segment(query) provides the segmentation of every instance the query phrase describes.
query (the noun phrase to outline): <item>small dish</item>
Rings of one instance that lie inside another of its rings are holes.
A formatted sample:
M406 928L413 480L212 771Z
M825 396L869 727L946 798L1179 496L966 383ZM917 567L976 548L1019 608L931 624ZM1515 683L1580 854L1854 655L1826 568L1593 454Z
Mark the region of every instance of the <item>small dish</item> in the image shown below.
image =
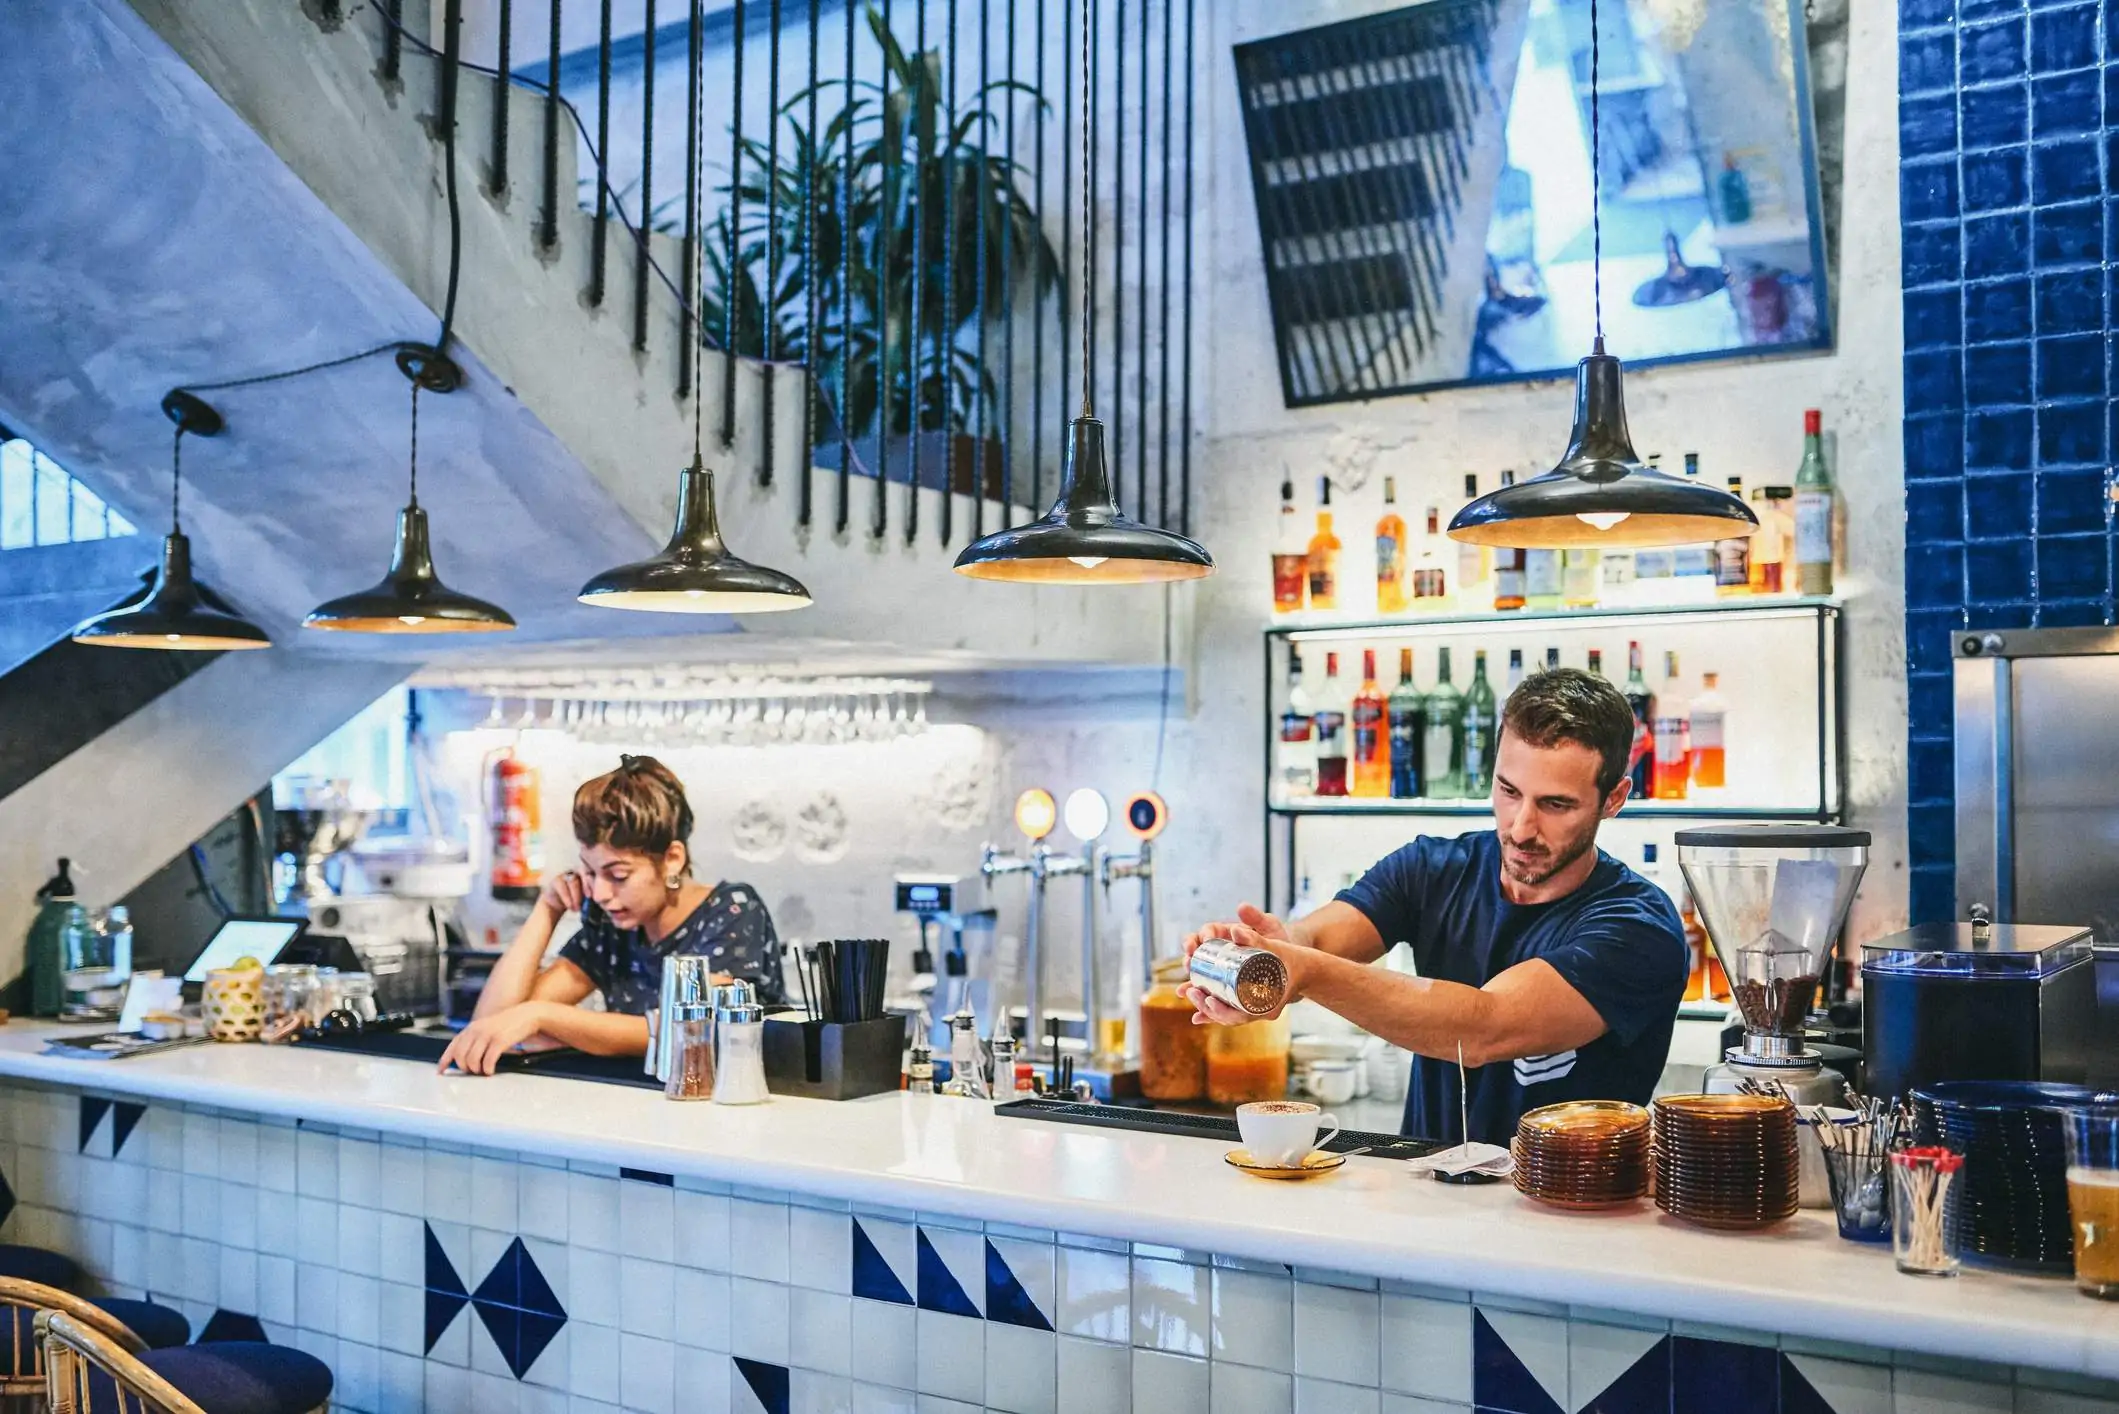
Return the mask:
M1301 1180L1316 1177L1336 1170L1346 1163L1346 1155L1320 1150L1312 1150L1298 1166L1265 1165L1257 1161L1247 1148L1237 1148L1225 1153L1225 1162L1247 1173L1263 1178L1281 1180Z

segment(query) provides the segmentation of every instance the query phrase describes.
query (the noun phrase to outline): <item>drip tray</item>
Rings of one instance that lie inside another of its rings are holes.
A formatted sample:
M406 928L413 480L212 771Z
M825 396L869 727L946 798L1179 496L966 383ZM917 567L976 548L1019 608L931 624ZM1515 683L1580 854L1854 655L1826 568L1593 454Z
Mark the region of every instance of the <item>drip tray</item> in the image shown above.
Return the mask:
M566 1046L542 1051L510 1053L499 1062L500 1073L527 1073L660 1090L663 1084L642 1070L642 1059L637 1056L593 1056ZM421 1063L433 1068L456 1033L446 1028L435 1028L305 1037L298 1045Z
M1241 1142L1237 1122L1231 1117L1178 1110L1154 1109L1132 1105L1109 1105L1028 1098L996 1105L994 1113L1004 1116L1209 1139L1235 1144ZM1369 1147L1371 1157L1405 1160L1423 1156L1445 1147L1441 1142L1378 1132L1342 1130L1323 1147L1334 1153Z

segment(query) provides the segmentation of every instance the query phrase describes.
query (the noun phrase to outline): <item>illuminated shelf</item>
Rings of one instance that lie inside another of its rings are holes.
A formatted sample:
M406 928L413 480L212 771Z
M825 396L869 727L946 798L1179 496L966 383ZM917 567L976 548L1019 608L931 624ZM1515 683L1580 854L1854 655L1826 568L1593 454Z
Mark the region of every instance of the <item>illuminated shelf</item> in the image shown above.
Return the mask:
M1296 613L1272 618L1264 629L1267 636L1313 638L1346 637L1380 634L1407 636L1429 631L1455 632L1467 629L1539 625L1619 626L1629 622L1667 623L1673 620L1697 619L1710 622L1732 616L1804 616L1821 613L1838 614L1843 602L1832 598L1785 596L1748 596L1698 603L1582 609L1350 617L1339 614Z
M1294 803L1274 802L1268 805L1269 814L1287 817L1320 816L1404 816L1459 817L1492 816L1492 803L1482 800L1345 798ZM1617 818L1648 817L1773 821L1828 820L1834 812L1799 806L1751 806L1684 801L1648 800L1627 802Z

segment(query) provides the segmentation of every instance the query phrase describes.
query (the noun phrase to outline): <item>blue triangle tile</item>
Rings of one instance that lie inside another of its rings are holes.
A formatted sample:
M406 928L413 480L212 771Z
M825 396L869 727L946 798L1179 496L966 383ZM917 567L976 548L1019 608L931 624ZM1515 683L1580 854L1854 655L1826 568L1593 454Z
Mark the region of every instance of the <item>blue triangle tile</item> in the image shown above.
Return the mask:
M430 1352L469 1301L463 1294L430 1289L425 1292L425 1351Z
M95 1129L109 1111L111 1104L110 1100L83 1095L79 1097L79 1111L77 1151L85 1153L92 1139Z
M992 1242L988 1240L985 1244L986 1288L986 1313L988 1319L1034 1330L1049 1331L1055 1329L1016 1277Z
M515 1359L511 1366L518 1379L525 1378L545 1349L566 1325L565 1315L555 1315L526 1309L519 1312L519 1326L518 1347Z
M1669 1339L1658 1341L1631 1366L1595 1397L1580 1406L1576 1414L1667 1414L1671 1409L1671 1355Z
M1675 1335L1671 1343L1672 1407L1677 1410L1712 1409L1718 1414L1776 1414L1780 1400L1781 1355L1773 1348Z
M1488 1321L1476 1308L1473 1313L1473 1382L1474 1404L1482 1410L1505 1411L1509 1414L1566 1414Z
M791 1403L789 1370L785 1367L734 1356L734 1363L766 1414L790 1414Z
M266 1342L268 1338L260 1321L255 1316L217 1308L195 1339L194 1344L229 1341Z
M517 1378L521 1377L522 1369L518 1364L522 1312L514 1307L474 1302L473 1308L503 1359ZM434 1293L429 1293L430 1302Z
M0 1172L0 1224L4 1224L16 1205L16 1199L13 1191L4 1174Z
M567 1314L529 1251L518 1241L517 1246L522 1248L519 1260L520 1292L519 1306L526 1312L559 1323L552 1328L554 1333L567 1319Z
M146 1105L116 1100L113 1104L113 1134L112 1153L114 1157L122 1153L125 1144L147 1111Z
M863 1228L859 1217L852 1221L852 1292L853 1296L905 1305L914 1305L913 1297Z
M918 1304L922 1309L977 1319L982 1314L971 1301L956 1277L929 1240L924 1230L916 1230Z
M431 1292L437 1292L466 1299L469 1294L462 1278L457 1272L430 1225L423 1224L425 1243L425 1287Z
M1831 1405L1815 1388L1787 1356L1783 1355L1780 1360L1780 1414L1836 1414Z
M473 1300L481 1306L494 1305L517 1309L522 1306L520 1269L525 1250L518 1237L507 1248L473 1294Z

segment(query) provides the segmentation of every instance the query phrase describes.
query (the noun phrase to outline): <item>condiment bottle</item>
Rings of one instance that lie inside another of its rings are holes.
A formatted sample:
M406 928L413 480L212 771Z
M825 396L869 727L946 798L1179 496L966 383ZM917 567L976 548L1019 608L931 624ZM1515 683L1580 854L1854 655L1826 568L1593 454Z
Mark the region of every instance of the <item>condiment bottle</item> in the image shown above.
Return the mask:
M917 1040L912 1044L907 1073L907 1088L910 1093L929 1094L934 1093L932 1056L930 1049L924 1040Z
M665 1080L665 1097L674 1100L705 1100L715 1098L716 1071L712 1009L703 1002L674 1003L662 1016L658 1036L664 1039L668 1059Z
M735 1105L762 1103L770 1098L763 1061L763 1012L750 985L740 980L717 989L712 1046L714 1073L713 1101L718 1104Z

